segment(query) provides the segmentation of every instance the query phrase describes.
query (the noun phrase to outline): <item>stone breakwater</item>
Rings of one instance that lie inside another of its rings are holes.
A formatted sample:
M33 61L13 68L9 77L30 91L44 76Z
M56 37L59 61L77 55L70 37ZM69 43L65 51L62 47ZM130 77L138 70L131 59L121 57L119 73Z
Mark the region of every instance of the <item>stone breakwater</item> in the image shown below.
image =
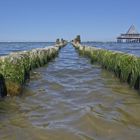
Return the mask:
M60 49L66 45L66 43L60 43L53 46L43 48L39 48L28 51L17 52L15 53L10 53L9 55L0 57L0 96L3 97L7 95L14 96L14 95L18 95L22 92L22 88L26 81L27 80L30 78L30 71L34 69L42 66L46 64L55 57L58 53Z
M85 46L78 43L72 43L74 47L78 50L79 54L86 56L87 56L91 59L91 63L98 62L104 68L114 73L122 82L126 82L133 88L139 90L140 88L140 58L136 56L129 54L117 51L112 51L104 49L89 46Z

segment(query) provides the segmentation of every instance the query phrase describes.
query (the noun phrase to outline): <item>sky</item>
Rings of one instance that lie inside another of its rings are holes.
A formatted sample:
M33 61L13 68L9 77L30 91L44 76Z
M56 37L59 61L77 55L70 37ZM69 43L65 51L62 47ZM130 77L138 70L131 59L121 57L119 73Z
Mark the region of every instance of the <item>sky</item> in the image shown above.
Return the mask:
M132 24L134 24L140 33L140 0L0 0L0 41L54 41L58 38L63 38L68 40L72 40L76 35L81 35L82 41L115 41L116 37L121 33L125 33Z

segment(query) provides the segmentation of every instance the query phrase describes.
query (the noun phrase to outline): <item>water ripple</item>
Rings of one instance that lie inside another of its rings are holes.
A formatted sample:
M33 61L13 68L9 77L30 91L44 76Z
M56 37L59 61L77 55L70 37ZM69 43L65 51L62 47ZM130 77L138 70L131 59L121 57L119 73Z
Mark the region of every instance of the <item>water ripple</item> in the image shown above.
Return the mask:
M101 69L99 65L91 65L89 59L80 57L71 45L69 45L62 49L58 57L47 66L42 68L36 69L31 76L31 81L27 85L22 96L17 98L7 99L0 103L1 108L0 117L2 123L0 126L0 138L10 140L16 134L19 139L39 139L44 140L48 139L55 140L65 139L70 140L110 140L114 139L125 140L123 139L132 140L139 140L140 134L140 97L135 90L129 88L128 84L122 84L113 74ZM12 128L10 132L8 128Z

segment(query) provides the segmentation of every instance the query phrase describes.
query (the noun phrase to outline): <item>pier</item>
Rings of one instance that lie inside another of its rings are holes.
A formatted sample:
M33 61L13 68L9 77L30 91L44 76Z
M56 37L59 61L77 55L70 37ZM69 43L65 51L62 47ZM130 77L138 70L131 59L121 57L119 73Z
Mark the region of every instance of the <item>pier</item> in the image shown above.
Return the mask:
M122 43L120 42L134 43L140 43L140 34L136 29L134 25L133 24L125 34L121 34L118 38L117 36L117 42Z

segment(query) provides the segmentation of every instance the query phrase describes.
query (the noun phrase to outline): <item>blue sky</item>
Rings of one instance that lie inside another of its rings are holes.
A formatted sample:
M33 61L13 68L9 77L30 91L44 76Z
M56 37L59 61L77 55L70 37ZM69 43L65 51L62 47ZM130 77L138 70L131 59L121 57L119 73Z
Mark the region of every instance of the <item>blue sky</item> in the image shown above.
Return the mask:
M122 32L126 32L130 25L133 23L140 32L140 0L0 0L0 41L53 41L57 38L61 38L62 37L69 40L73 39L77 34L81 35L82 40L86 41L90 40L97 41L110 41L115 40L116 36Z

